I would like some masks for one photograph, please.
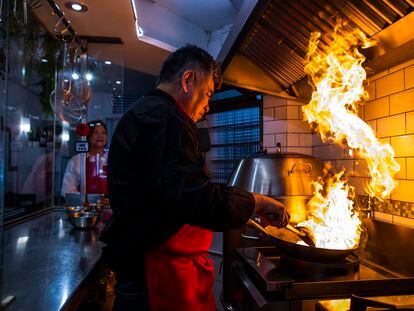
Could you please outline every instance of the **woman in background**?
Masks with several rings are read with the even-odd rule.
[[[107,153],[104,148],[105,148],[107,141],[107,128],[105,123],[100,120],[95,120],[87,123],[89,128],[89,132],[87,138],[89,145],[89,151],[86,156],[87,162],[85,166],[86,168],[86,193],[100,193],[107,194],[106,183],[106,173]],[[70,159],[66,168],[62,184],[62,195],[64,196],[68,193],[79,193],[81,189],[81,154],[77,154]],[[105,182],[99,182],[90,174],[94,173],[94,164],[98,158],[100,162],[98,169],[100,176],[104,177]]]

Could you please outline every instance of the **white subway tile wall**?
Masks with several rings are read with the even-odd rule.
[[[304,154],[312,154],[312,147],[289,147],[288,145],[287,150],[287,152],[297,153]]]
[[[279,106],[274,108],[275,113],[274,116],[276,120],[286,120],[287,116],[287,110],[286,106]]]
[[[406,113],[406,130],[407,134],[409,134],[414,133],[414,111]]]
[[[401,70],[394,73],[390,74],[389,74],[375,81],[376,83],[376,97],[380,98],[384,96],[390,95],[404,90],[404,72],[405,71]]]
[[[390,114],[394,114],[411,111],[414,110],[414,88],[413,88],[402,92],[394,94],[390,96]]]
[[[375,211],[375,217],[381,220],[407,226],[414,228],[414,190],[414,88],[414,59],[410,60],[374,75],[369,78],[365,88],[369,95],[369,99],[365,106],[365,119],[370,126],[376,131],[377,137],[381,137],[381,141],[391,143],[396,155],[396,160],[400,166],[400,171],[396,174],[399,184],[397,188],[391,194],[390,199],[395,201],[391,201],[392,209],[388,209],[386,213]],[[408,217],[400,217],[401,214]],[[358,171],[357,166],[354,170]]]
[[[395,158],[395,159],[400,166],[400,170],[395,176],[396,179],[407,179],[407,158]]]
[[[264,135],[263,136],[263,146],[266,148],[275,147],[275,135],[273,134],[266,134]]]
[[[280,142],[283,152],[295,152],[312,155],[312,132],[309,124],[301,119],[301,110],[303,103],[299,101],[284,99],[269,95],[264,95],[263,102],[263,111],[264,115],[263,120],[263,140],[264,146],[268,147],[268,151],[275,151],[276,144]],[[267,111],[271,108],[272,112]]]
[[[291,134],[287,134],[287,139],[289,147],[290,146],[300,146],[299,135],[301,134],[295,133]]]
[[[263,102],[263,108],[267,108],[279,106],[286,106],[287,100],[283,98],[278,97],[269,95],[264,95]]]
[[[274,119],[274,108],[272,107],[270,108],[264,108],[263,111],[263,120],[264,122],[269,121],[273,121]]]
[[[414,64],[413,66],[407,67],[405,70],[405,87],[406,89],[413,88],[414,86]],[[414,60],[413,61],[414,63]]]
[[[299,108],[300,110],[301,106],[297,106],[297,105],[295,106],[287,106],[287,119],[290,119],[299,120]]]
[[[370,120],[379,118],[389,116],[389,97],[384,97],[377,100],[375,100],[368,102],[365,106],[365,116],[366,120]]]
[[[263,134],[269,134],[282,133],[286,133],[287,126],[286,125],[286,120],[273,120],[275,121],[271,121],[263,122]]]
[[[300,146],[312,147],[312,134],[299,134],[299,138]]]
[[[406,173],[407,179],[409,179],[414,180],[414,157],[410,158],[406,158]]]
[[[389,137],[394,136],[403,135],[406,133],[405,128],[405,114],[397,114],[399,115],[394,115],[389,117],[383,118],[377,120],[377,137],[381,138],[384,137]]]

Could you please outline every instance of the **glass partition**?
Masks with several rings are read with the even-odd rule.
[[[80,155],[75,149],[76,142],[88,139],[84,136],[79,136],[76,130],[80,123],[97,120],[106,125],[106,140],[102,147],[107,151],[113,133],[118,121],[126,110],[138,99],[155,85],[155,76],[124,68],[122,45],[112,46],[111,53],[104,52],[108,45],[102,44],[84,43],[85,50],[81,53],[78,48],[71,49],[74,42],[67,38],[66,45],[54,31],[59,20],[57,16],[46,16],[40,23],[39,18],[32,15],[34,10],[28,10],[26,16],[23,4],[36,5],[36,1],[16,1],[4,0],[0,6],[0,189],[0,298],[10,294],[5,291],[2,276],[9,278],[23,261],[9,259],[32,256],[34,252],[30,247],[36,245],[36,237],[46,236],[46,232],[58,232],[59,238],[72,233],[65,222],[65,217],[54,223],[46,222],[40,227],[36,227],[36,220],[49,218],[35,217],[39,215],[49,216],[48,212],[64,203],[62,188],[68,166],[71,160]],[[63,100],[68,101],[73,96],[76,100],[72,107],[71,113],[79,113],[76,107],[80,108],[82,112],[79,120],[68,119],[60,114],[57,103]],[[42,260],[53,263],[56,255],[47,243],[42,248]],[[49,2],[42,1],[41,11],[50,14]],[[18,228],[20,237],[12,236],[13,228]],[[86,232],[79,232],[73,235],[85,236]],[[61,90],[70,91],[71,95],[66,94]],[[90,96],[84,96],[86,90]]]
[[[4,205],[3,213],[5,222],[51,207],[52,203],[53,173],[54,119],[53,114],[49,101],[50,94],[54,87],[55,75],[59,45],[56,40],[45,31],[29,14],[27,23],[24,23],[21,6],[16,6],[19,14],[7,13],[7,18],[3,18],[2,28],[8,36],[6,43],[2,45],[2,54],[5,58],[1,71],[0,87],[5,91],[2,99],[4,140],[2,144],[4,155]]]

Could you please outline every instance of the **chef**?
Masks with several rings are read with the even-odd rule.
[[[113,217],[100,238],[108,245],[104,248],[104,257],[116,274],[117,281],[115,290],[116,296],[113,310],[199,310],[215,310],[213,291],[214,269],[208,254],[214,231],[221,231],[242,227],[254,213],[261,218],[263,223],[281,227],[288,223],[289,217],[282,204],[268,197],[248,192],[236,187],[229,187],[211,182],[206,164],[199,148],[198,133],[195,123],[208,111],[208,102],[222,80],[218,65],[211,55],[202,49],[193,45],[186,45],[170,55],[162,66],[156,88],[145,95],[126,112],[119,122],[112,139],[108,161],[108,187]]]
[[[95,120],[87,123],[89,129],[88,130],[87,138],[89,145],[89,151],[86,156],[86,175],[85,173],[86,179],[86,193],[91,193],[106,194],[107,190],[106,180],[107,152],[104,150],[107,143],[107,128],[105,123],[100,120]],[[66,168],[62,183],[62,195],[64,196],[68,193],[81,193],[81,161],[82,159],[81,154],[77,154],[70,159]]]

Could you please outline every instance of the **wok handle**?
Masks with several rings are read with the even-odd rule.
[[[263,233],[267,235],[269,235],[269,234],[264,227],[263,227],[258,223],[255,221],[251,219],[249,219],[246,224],[257,229]],[[297,235],[302,237],[305,236],[306,236],[306,234],[298,230],[289,224],[285,227],[285,228],[289,230]]]
[[[264,228],[259,224],[255,221],[251,219],[250,218],[247,222],[247,226],[248,225],[257,229],[263,233],[267,235],[269,235],[269,234],[266,230],[265,228]]]
[[[306,234],[298,230],[294,227],[289,224],[288,223],[285,228],[299,236],[304,237],[302,236],[306,236]]]

